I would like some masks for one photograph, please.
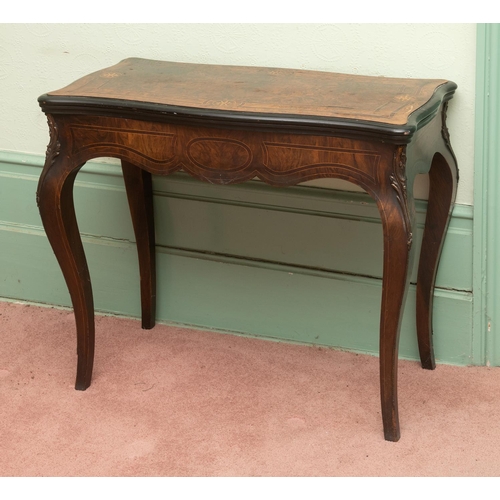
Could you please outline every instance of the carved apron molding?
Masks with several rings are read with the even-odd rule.
[[[406,163],[406,146],[399,146],[394,156],[393,168],[394,172],[390,174],[391,185],[396,192],[396,196],[402,211],[407,239],[408,250],[411,248],[413,237],[410,212],[408,203],[407,188]]]
[[[52,115],[48,114],[47,117],[49,128],[49,137],[50,137],[46,152],[45,167],[52,166],[60,153],[61,145],[58,139],[58,132],[57,125]]]
[[[55,163],[56,159],[59,155],[61,150],[61,144],[58,138],[58,130],[56,122],[51,114],[46,114],[49,128],[49,142],[47,146],[45,160],[44,171],[46,171]],[[39,198],[39,193],[37,189],[36,198],[36,202],[38,207],[40,207]]]

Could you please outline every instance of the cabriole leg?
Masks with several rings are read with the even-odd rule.
[[[432,313],[434,287],[439,261],[446,232],[450,219],[455,198],[457,179],[455,161],[451,154],[447,154],[447,159],[440,153],[435,153],[429,174],[430,185],[427,212],[419,264],[417,284],[417,332],[419,349],[422,367],[431,370],[435,368],[435,362],[433,346]]]
[[[383,200],[379,201],[379,208],[382,218],[384,241],[384,258],[380,332],[380,380],[382,415],[385,439],[389,441],[398,441],[400,437],[400,431],[398,411],[397,380],[399,337],[404,306],[409,285],[414,249],[413,239],[414,229],[414,204],[412,194],[407,192],[406,177],[404,170],[404,153],[394,174],[390,174],[391,184]]]
[[[37,198],[42,222],[67,284],[74,310],[77,333],[77,353],[78,357],[77,372],[75,388],[79,390],[85,390],[90,386],[93,366],[95,341],[94,310],[91,282],[84,251],[80,236],[75,214],[73,196],[73,190],[74,180],[78,171],[82,165],[71,166],[69,157],[63,154],[58,154],[56,158],[48,157],[38,185]]]
[[[122,169],[136,240],[139,262],[141,290],[142,328],[151,330],[155,325],[156,303],[156,278],[155,255],[155,237],[152,180],[150,173],[122,159]]]

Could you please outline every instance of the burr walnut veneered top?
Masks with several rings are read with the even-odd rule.
[[[88,97],[109,100],[131,101],[220,111],[303,116],[369,121],[394,125],[406,125],[411,113],[429,102],[437,88],[447,83],[447,80],[374,77],[302,70],[167,62],[137,58],[128,58],[115,65],[88,75],[62,89],[48,93],[47,96]]]

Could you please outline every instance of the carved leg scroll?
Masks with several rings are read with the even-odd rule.
[[[41,217],[47,236],[59,263],[68,287],[74,309],[77,332],[77,353],[78,357],[77,372],[75,388],[79,390],[85,390],[90,386],[93,366],[95,338],[93,297],[89,273],[75,215],[73,197],[73,187],[75,176],[82,165],[72,165],[67,155],[59,154],[60,144],[55,155],[49,146],[46,163],[39,182],[37,194],[37,200]]]
[[[156,296],[155,240],[152,182],[150,173],[122,159],[122,168],[133,225],[135,233],[139,262],[141,289],[142,328],[149,329],[155,327]]]
[[[432,317],[433,295],[439,260],[455,197],[457,181],[457,169],[453,155],[445,151],[446,158],[440,153],[436,153],[433,159],[431,169],[429,173],[430,185],[428,205],[418,273],[417,288],[417,332],[419,349],[422,367],[431,370],[435,368],[435,362],[432,337]]]
[[[380,333],[380,378],[382,413],[385,439],[389,441],[398,441],[400,437],[397,392],[397,375],[399,336],[405,301],[409,284],[413,253],[414,204],[412,195],[408,193],[406,184],[404,150],[400,149],[395,159],[394,173],[390,176],[391,186],[383,200],[379,201],[379,207],[382,218],[384,237],[384,259]]]

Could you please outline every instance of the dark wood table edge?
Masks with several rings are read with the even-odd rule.
[[[405,144],[410,143],[415,132],[424,126],[436,116],[442,104],[452,98],[457,86],[454,82],[446,82],[438,87],[429,101],[411,113],[406,124],[398,125],[375,121],[290,114],[246,112],[189,107],[119,99],[78,96],[61,96],[48,93],[40,96],[38,102],[45,114],[62,114],[103,116],[196,126],[202,125],[207,127],[241,129],[317,135],[364,138],[371,140],[377,139],[394,144]]]

